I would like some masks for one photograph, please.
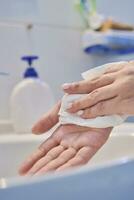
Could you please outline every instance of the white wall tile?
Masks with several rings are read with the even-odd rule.
[[[24,20],[35,19],[35,17],[38,17],[39,13],[38,4],[38,0],[4,0],[0,0],[0,19],[3,20],[7,19],[10,20]]]
[[[42,78],[48,82],[52,87],[56,98],[58,98],[61,93],[60,88],[61,84],[63,83],[81,79],[80,73],[92,66],[92,61],[90,56],[84,54],[82,49],[81,46],[81,32],[80,32],[73,30],[68,30],[55,28],[41,27],[35,27],[33,33],[33,39],[35,42],[35,48],[34,48],[38,55],[40,55],[39,70]]]
[[[51,0],[6,0],[4,1],[0,0],[0,20],[18,21],[23,21],[25,22],[30,21],[47,25],[61,26],[68,27],[78,27],[82,26],[81,20],[79,16],[74,8],[74,0],[55,0],[57,1]]]
[[[105,63],[110,61],[129,59],[133,59],[133,55],[126,57],[105,57],[95,56],[91,58],[90,56],[84,54],[81,47],[81,36],[82,32],[75,28],[81,27],[81,23],[79,15],[74,10],[73,3],[74,5],[74,0],[24,0],[5,0],[4,3],[0,0],[2,11],[0,11],[0,71],[5,71],[10,72],[10,77],[0,77],[0,119],[9,118],[9,96],[14,85],[21,80],[21,77],[26,65],[20,61],[20,57],[25,54],[34,53],[39,55],[40,57],[39,63],[35,64],[39,71],[41,78],[47,82],[52,88],[57,100],[61,95],[60,85],[65,82],[68,82],[80,79],[80,73],[90,67]],[[125,1],[119,0],[100,0],[98,3],[98,7],[101,12],[105,12],[108,16],[114,14],[117,19],[133,23],[134,14],[133,10],[134,0],[129,0]],[[13,24],[1,25],[3,19],[6,20],[29,21],[37,22],[33,30],[29,40],[25,29],[22,25],[14,26]],[[33,2],[32,7],[25,7],[24,4]],[[18,10],[15,10],[16,6],[18,6]],[[19,12],[17,11],[21,8],[23,9]],[[23,3],[22,7],[19,6]],[[35,6],[36,2],[38,6]]]
[[[24,70],[24,69],[21,62],[20,61],[20,57],[28,52],[27,39],[25,29],[20,27],[21,28],[16,27],[4,26],[0,26],[0,71],[10,72],[9,73],[11,74],[7,77],[4,77],[0,76],[0,118],[7,118],[9,115],[9,98],[11,91],[13,87],[21,78],[21,71]]]
[[[102,13],[103,13],[107,16],[112,16],[113,18],[123,22],[128,22],[126,23],[134,24],[134,10],[133,12],[134,5],[134,1],[132,0],[99,0],[97,1],[98,5],[98,10]]]
[[[79,15],[76,11],[74,7],[74,2],[77,0],[4,0],[0,0],[0,19],[4,19],[22,21],[26,21],[24,22],[31,21],[36,22],[44,24],[67,27],[71,27],[76,28],[83,27],[82,22]],[[105,14],[107,16],[113,16],[119,20],[119,21],[123,21],[128,22],[133,24],[134,13],[133,11],[134,1],[132,0],[123,1],[121,0],[99,0],[97,1],[98,7],[98,11]]]

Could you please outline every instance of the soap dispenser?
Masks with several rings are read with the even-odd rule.
[[[28,67],[25,72],[23,77],[25,78],[18,84],[16,86],[13,90],[10,101],[11,114],[11,118],[14,128],[15,132],[20,133],[30,133],[33,125],[43,114],[49,110],[54,103],[54,98],[51,90],[47,83],[41,81],[37,72],[34,68],[33,65],[33,61],[37,60],[39,56],[25,56],[21,58],[23,59],[22,60],[27,62],[28,63]]]

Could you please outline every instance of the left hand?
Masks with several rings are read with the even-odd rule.
[[[28,175],[40,175],[50,171],[58,171],[63,170],[77,166],[83,165],[87,163],[92,157],[103,145],[107,140],[109,136],[112,129],[112,128],[101,129],[91,128],[82,127],[74,125],[61,125],[52,135],[52,136],[45,141],[24,163],[21,167],[19,171],[20,174],[23,175],[27,174]]]

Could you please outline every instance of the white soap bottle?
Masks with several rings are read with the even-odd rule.
[[[20,133],[27,133],[31,132],[31,129],[33,125],[43,114],[49,110],[54,103],[54,99],[50,87],[44,82],[40,80],[38,74],[34,68],[32,66],[33,61],[39,58],[36,56],[24,56],[26,57],[22,57],[22,60],[28,62],[29,66],[26,70],[24,74],[24,80],[19,83],[14,89],[12,93],[10,101],[11,113],[11,118],[14,128],[15,132]]]

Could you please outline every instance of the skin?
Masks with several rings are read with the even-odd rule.
[[[111,132],[112,128],[101,129],[91,128],[82,127],[73,125],[61,125],[52,135],[52,136],[45,141],[33,154],[26,159],[26,160],[21,166],[19,170],[20,175],[31,175],[29,176],[37,175],[41,175],[50,171],[59,171],[64,170],[78,166],[86,164],[93,156],[103,145],[107,140]],[[46,114],[33,128],[33,134],[41,134],[47,131],[55,125],[58,121],[58,113],[60,106],[60,101],[55,107]]]
[[[64,91],[69,94],[87,94],[86,97],[82,98],[81,99],[76,101],[69,105],[68,112],[73,113],[75,113],[81,110],[82,110],[81,115],[82,118],[86,119],[95,118],[98,116],[110,115],[114,114],[125,115],[130,115],[128,116],[134,115],[134,61],[130,61],[132,62],[127,62],[124,64],[117,64],[116,66],[112,64],[111,65],[102,76],[101,76],[89,81],[88,80],[75,83],[68,84],[64,84],[63,87]]]

